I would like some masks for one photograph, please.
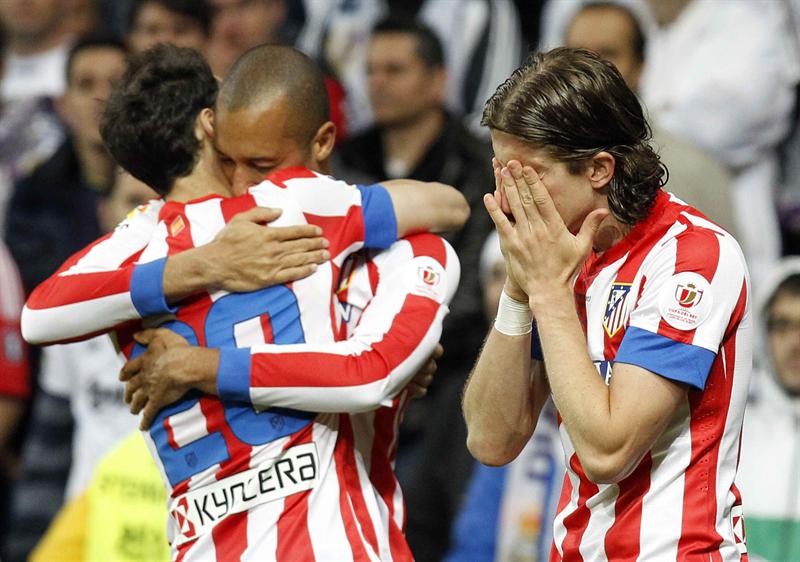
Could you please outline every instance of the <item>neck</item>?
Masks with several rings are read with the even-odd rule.
[[[99,191],[105,191],[112,184],[114,169],[114,163],[102,142],[95,142],[88,140],[76,140],[75,145],[77,157],[79,162],[82,176],[85,182],[93,188]]]
[[[596,253],[601,254],[622,240],[629,234],[633,227],[619,221],[610,214],[603,222],[602,222],[593,242],[593,248]]]
[[[386,158],[403,162],[410,171],[416,168],[429,148],[440,134],[446,117],[441,109],[437,108],[425,113],[416,119],[382,128],[381,134]]]
[[[189,175],[176,179],[170,192],[164,199],[184,203],[198,198],[211,195],[230,196],[230,191],[214,166],[210,165],[207,158],[200,157]]]

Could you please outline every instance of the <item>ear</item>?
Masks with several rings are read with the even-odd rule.
[[[209,138],[214,139],[214,111],[210,108],[205,108],[201,110],[198,119],[199,123],[205,135]]]
[[[607,186],[610,182],[614,174],[616,163],[614,156],[607,151],[601,151],[591,158],[587,171],[588,177],[593,189],[601,189]]]
[[[327,161],[331,154],[335,145],[336,127],[331,121],[327,121],[317,131],[312,142],[311,149],[311,156],[313,160],[319,163],[323,163]]]

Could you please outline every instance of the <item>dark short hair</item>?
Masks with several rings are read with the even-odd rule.
[[[192,19],[199,25],[206,36],[210,35],[213,11],[207,0],[133,0],[132,4],[128,12],[127,27],[127,33],[131,32],[143,7],[148,4],[157,4],[170,12],[184,16]]]
[[[500,86],[485,105],[482,125],[516,136],[549,153],[551,157],[566,163],[571,173],[580,173],[590,158],[603,150],[612,154],[616,161],[615,171],[607,192],[609,206],[616,219],[631,225],[646,218],[659,190],[666,182],[667,170],[650,144],[652,134],[637,96],[628,87],[615,67],[592,52],[581,49],[559,48],[533,55]]]
[[[306,55],[292,47],[264,44],[250,49],[234,63],[223,82],[217,102],[217,109],[232,110],[253,107],[273,99],[277,96],[286,96],[292,112],[290,134],[300,143],[309,142],[324,123],[330,119],[330,104],[323,75],[318,65]]]
[[[107,48],[119,50],[122,54],[127,54],[127,50],[123,42],[116,37],[112,35],[101,33],[91,33],[80,38],[73,44],[68,53],[66,65],[66,80],[68,85],[71,84],[73,67],[74,62],[78,55],[87,50]]]
[[[430,27],[411,18],[395,16],[390,16],[374,26],[372,32],[372,36],[383,33],[399,33],[412,35],[416,42],[416,54],[425,65],[430,68],[437,67],[443,67],[445,63],[444,52],[440,39]]]
[[[176,179],[188,175],[192,170],[199,154],[200,143],[194,133],[196,119],[202,109],[213,106],[219,86],[202,54],[192,49],[160,44],[132,57],[125,73],[110,95],[102,115],[100,127],[101,135],[111,154],[121,167],[162,195],[169,193]]]
[[[630,7],[622,3],[609,1],[598,1],[589,2],[583,5],[576,13],[572,21],[580,14],[592,9],[611,9],[616,10],[626,15],[631,24],[633,33],[632,44],[631,46],[638,61],[643,62],[645,58],[646,41],[646,37],[642,28],[641,23]]]

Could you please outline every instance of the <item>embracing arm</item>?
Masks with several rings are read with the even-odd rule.
[[[346,341],[282,345],[267,344],[252,348],[208,349],[166,342],[172,349],[163,352],[162,344],[151,339],[148,351],[139,358],[129,361],[123,371],[123,379],[130,379],[130,397],[143,383],[151,386],[143,419],[148,421],[165,402],[153,390],[156,381],[165,378],[179,396],[189,388],[261,407],[285,407],[318,412],[357,412],[373,410],[384,405],[404,389],[430,358],[437,346],[443,320],[458,283],[459,267],[455,253],[447,243],[433,235],[421,235],[402,241],[377,259],[380,278],[375,295],[364,310],[354,331]],[[428,267],[431,274],[427,283],[420,278],[418,269]],[[157,339],[178,337],[159,329]],[[441,262],[436,263],[424,253],[431,249]]]
[[[446,232],[460,229],[469,218],[470,208],[464,196],[454,187],[439,182],[426,182],[404,179],[385,181],[381,183],[388,191],[392,200],[397,219],[398,237],[402,237],[419,232]]]
[[[232,291],[247,291],[304,277],[313,272],[315,263],[323,261],[324,240],[318,237],[319,228],[307,225],[265,229],[262,224],[277,217],[280,211],[256,208],[235,217],[210,244],[147,263],[136,263],[153,236],[160,206],[136,213],[113,232],[72,256],[60,269],[32,292],[22,313],[22,333],[28,342],[41,345],[86,339],[115,329],[128,322],[151,316],[175,312],[170,304],[200,290],[226,289]]]

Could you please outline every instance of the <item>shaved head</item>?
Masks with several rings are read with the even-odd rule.
[[[306,142],[313,138],[319,128],[330,119],[329,100],[321,71],[311,59],[296,49],[281,46],[263,45],[252,49],[240,57],[231,69],[223,83],[217,101],[217,111],[266,108],[283,97],[288,103],[291,117],[290,134],[299,141]]]

